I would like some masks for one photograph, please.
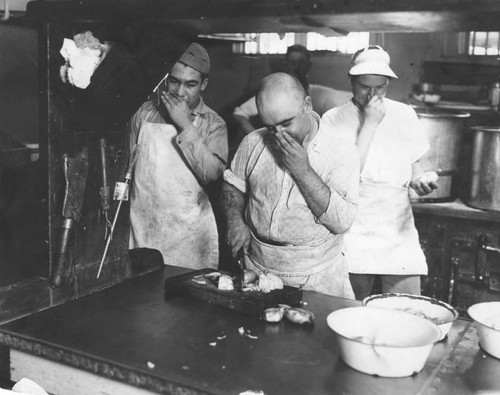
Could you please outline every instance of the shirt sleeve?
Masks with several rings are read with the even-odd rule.
[[[231,163],[230,169],[227,169],[224,173],[224,181],[228,183],[238,189],[241,193],[246,193],[247,189],[247,169],[250,157],[251,151],[250,149],[249,138],[245,137],[240,144],[236,153]]]
[[[227,164],[228,152],[227,126],[222,119],[217,119],[209,125],[209,131],[205,138],[201,131],[199,126],[197,127],[193,125],[181,132],[177,137],[177,143],[185,158],[188,162],[191,168],[205,186],[221,177]]]
[[[409,138],[409,145],[411,149],[410,155],[412,164],[422,158],[429,149],[430,147],[426,134],[421,125],[418,117],[415,111],[411,108],[409,108],[408,122],[405,127],[407,127],[410,133]]]
[[[241,116],[248,119],[258,115],[258,112],[256,104],[255,95],[248,100],[239,106],[234,109],[233,114],[235,116]]]
[[[330,198],[328,206],[325,212],[320,216],[316,218],[316,222],[328,227],[332,232],[337,234],[344,233],[349,230],[356,216],[359,194],[359,158],[357,150],[355,146],[345,141],[342,145],[342,149],[337,149],[335,155],[335,164],[326,181],[326,183],[330,190]]]
[[[132,149],[134,145],[138,143],[138,137],[141,124],[141,120],[142,106],[132,117],[128,124],[129,140],[129,148]]]

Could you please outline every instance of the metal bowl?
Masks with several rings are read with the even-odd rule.
[[[500,359],[500,302],[484,302],[470,306],[467,311],[468,315],[473,319],[477,327],[479,338],[479,344],[484,351],[493,356]]]
[[[458,318],[459,314],[451,305],[439,300],[425,296],[401,293],[387,293],[369,296],[362,301],[364,306],[387,308],[404,311],[427,319],[431,321],[439,327],[441,331],[441,336],[439,340],[444,339],[448,334],[454,321]]]
[[[345,363],[351,367],[364,373],[386,377],[407,377],[422,370],[435,342],[439,339],[441,333],[438,327],[430,321],[411,314],[396,310],[380,308],[359,306],[337,310],[329,314],[327,318],[327,324],[335,333],[339,344],[340,356]]]

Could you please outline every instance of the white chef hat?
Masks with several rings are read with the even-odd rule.
[[[351,67],[349,71],[349,75],[353,76],[370,74],[388,76],[386,77],[398,79],[397,76],[390,67],[390,56],[383,48],[377,45],[372,45],[357,51],[353,56],[351,62]]]

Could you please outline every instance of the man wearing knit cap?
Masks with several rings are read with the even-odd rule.
[[[155,91],[156,99],[145,102],[132,118],[130,125],[130,138],[131,150],[136,143],[140,147],[131,188],[130,213],[131,228],[130,237],[130,248],[149,248],[159,250],[163,255],[164,263],[197,269],[218,266],[218,235],[214,214],[206,188],[221,177],[226,166],[228,151],[226,125],[222,118],[204,103],[201,94],[207,86],[210,67],[210,59],[206,50],[199,43],[192,43],[174,65]]]
[[[389,81],[398,78],[391,68],[389,54],[379,46],[373,45],[358,51],[353,55],[349,75],[354,98],[350,101],[324,114],[323,121],[356,145],[360,158],[360,192],[357,217],[345,237],[347,256],[351,282],[357,299],[362,299],[371,294],[376,276],[381,278],[382,292],[396,292],[420,294],[420,276],[428,274],[426,260],[421,248],[411,209],[408,188],[412,188],[422,197],[437,188],[437,174],[433,172],[423,172],[418,160],[429,150],[429,144],[415,112],[410,106],[386,98]]]

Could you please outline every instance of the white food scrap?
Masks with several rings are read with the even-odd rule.
[[[260,289],[257,283],[248,283],[250,284],[246,284],[242,285],[242,291],[245,292],[256,292],[260,291]]]
[[[280,322],[283,318],[285,309],[282,307],[270,307],[272,308],[267,308],[264,312],[264,313],[263,317],[265,321],[271,323],[275,323]]]
[[[234,290],[234,288],[233,279],[229,276],[225,275],[221,275],[219,278],[218,285],[218,289],[221,290]]]
[[[206,279],[200,278],[196,278],[196,277],[192,279],[192,281],[198,284],[202,285],[206,285],[207,283]]]
[[[312,325],[314,322],[314,314],[310,311],[299,308],[289,308],[285,310],[285,316],[290,322],[302,325]]]
[[[211,272],[204,275],[203,276],[208,279],[216,281],[214,280],[216,280],[223,275],[219,272],[214,271],[216,272]]]
[[[238,331],[240,335],[244,335],[245,332],[244,327],[240,327],[239,326]]]
[[[153,362],[149,361],[148,360],[147,365],[149,369],[153,369],[155,368],[155,364]]]
[[[273,274],[269,273],[265,274],[261,274],[259,277],[258,282],[258,286],[261,292],[266,293],[268,293],[276,289],[283,289],[284,285],[281,279],[277,276]]]
[[[245,336],[251,339],[258,339],[258,336],[253,335],[249,332],[247,332],[246,331]]]

